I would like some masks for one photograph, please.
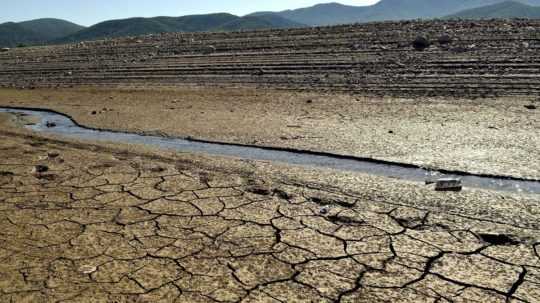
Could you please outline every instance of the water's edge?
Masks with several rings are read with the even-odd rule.
[[[441,169],[431,169],[412,164],[395,162],[368,158],[289,148],[256,146],[244,144],[219,142],[199,139],[171,137],[161,134],[157,135],[141,133],[134,133],[89,127],[81,125],[68,115],[57,111],[39,108],[5,106],[0,108],[0,112],[23,114],[39,118],[40,122],[26,127],[33,131],[61,135],[71,138],[142,144],[180,151],[244,158],[254,160],[266,160],[296,165],[322,167],[348,171],[357,171],[377,175],[421,182],[436,177],[457,177],[462,179],[466,187],[474,187],[487,189],[540,194],[540,180],[536,180],[507,176],[500,176]],[[55,127],[47,127],[47,122],[54,123]]]

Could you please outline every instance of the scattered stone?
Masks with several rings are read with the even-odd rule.
[[[57,126],[58,125],[54,122],[47,121],[46,123],[46,127],[48,128],[52,128]]]
[[[422,36],[418,36],[412,43],[413,46],[415,50],[420,51],[422,51],[430,47],[430,43],[429,40]]]
[[[438,191],[461,191],[463,187],[462,188],[462,183],[461,179],[449,178],[440,178],[442,179],[438,179],[435,183],[435,190]]]
[[[439,35],[438,42],[441,45],[446,45],[452,43],[452,39],[450,35],[446,34],[444,34],[440,36]]]
[[[523,106],[527,109],[532,110],[538,109],[537,108],[537,106],[532,104],[528,105]]]
[[[312,104],[313,102],[314,101],[310,99],[305,102],[308,104]]]
[[[80,272],[85,274],[89,274],[93,273],[97,271],[97,267],[93,266],[85,265],[86,266],[81,266],[79,270]]]
[[[38,165],[34,166],[34,167],[32,172],[35,173],[43,173],[48,171],[50,169],[47,166],[43,165]]]
[[[48,158],[55,158],[59,157],[60,154],[56,152],[49,152],[47,155]]]
[[[91,113],[92,115],[96,115],[97,113],[97,111],[92,111]]]
[[[66,76],[72,76],[73,74],[73,72],[71,71],[67,71],[63,74]]]
[[[391,130],[387,132],[390,134],[394,134],[394,131]]]
[[[480,239],[485,242],[493,245],[500,246],[508,246],[519,245],[519,241],[515,240],[511,236],[502,234],[479,234]]]
[[[321,215],[325,215],[329,213],[330,209],[330,206],[325,206],[321,208],[319,212]]]

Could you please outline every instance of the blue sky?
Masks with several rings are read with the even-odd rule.
[[[33,19],[48,17],[64,19],[87,26],[106,20],[140,16],[144,17],[157,16],[178,16],[192,14],[200,14],[216,12],[227,12],[238,15],[242,15],[257,11],[278,10],[291,9],[309,6],[319,3],[332,2],[336,0],[258,0],[136,0],[0,0],[2,3],[0,9],[0,23],[11,21],[18,22]],[[350,5],[368,5],[379,1],[376,0],[338,0],[337,2]]]

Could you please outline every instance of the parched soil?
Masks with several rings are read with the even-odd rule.
[[[263,146],[285,147],[358,156],[453,170],[540,179],[540,110],[532,110],[525,107],[533,104],[540,105],[531,98],[505,97],[472,100],[449,98],[397,98],[363,97],[339,94],[304,93],[257,89],[154,89],[137,90],[129,89],[64,89],[25,90],[0,89],[0,106],[21,106],[53,109],[72,116],[77,122],[91,127],[204,139],[216,141]]]
[[[458,192],[437,192],[429,185],[361,174],[156,150],[141,146],[91,143],[31,133],[22,128],[21,119],[0,113],[0,302],[445,302],[537,302],[540,295],[540,206],[538,196],[469,189]],[[307,29],[237,33],[182,33],[118,39],[61,46],[14,49],[0,54],[0,106],[39,107],[60,111],[91,127],[205,139],[246,144],[308,149],[491,174],[540,178],[540,114],[536,108],[540,90],[537,21],[496,21],[472,22],[442,21],[424,22],[391,22]],[[434,40],[445,32],[453,38],[452,44],[434,44],[423,52],[412,50],[411,41],[419,34]],[[217,51],[204,54],[211,44]]]
[[[423,185],[361,175],[319,170],[306,170],[260,163],[140,151],[137,147],[103,146],[35,137],[12,127],[8,115],[0,115],[0,244],[0,301],[5,302],[241,302],[536,302],[540,294],[540,267],[539,206],[536,197],[473,190],[456,193],[439,193]]]
[[[538,95],[540,91],[539,66],[539,21],[521,20],[492,20],[488,21],[424,21],[390,22],[316,28],[227,33],[181,33],[114,39],[70,45],[16,49],[0,54],[0,85],[6,87],[27,87],[89,85],[175,86],[198,85],[221,87],[249,86],[312,91],[326,91],[399,96],[422,95],[469,96],[489,96]],[[433,45],[424,51],[415,51],[410,43],[418,36],[426,36]],[[448,33],[452,41],[447,44],[437,43],[438,37]],[[215,50],[208,54],[211,45]]]

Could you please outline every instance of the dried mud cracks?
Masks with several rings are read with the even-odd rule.
[[[241,173],[229,173],[199,169],[187,162],[163,162],[112,152],[94,152],[78,147],[13,135],[1,135],[0,140],[1,159],[0,166],[0,302],[82,301],[87,302],[327,302],[534,302],[540,298],[540,245],[534,237],[534,224],[524,218],[521,226],[505,226],[494,221],[441,211],[424,210],[420,207],[373,201],[362,197],[288,179],[270,181]],[[507,228],[513,232],[511,236],[483,234],[479,231]],[[36,164],[49,167],[46,172],[31,173]],[[320,210],[327,205],[329,212],[323,215]]]

